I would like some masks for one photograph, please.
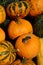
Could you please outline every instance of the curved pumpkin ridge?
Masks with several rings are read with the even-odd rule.
[[[28,21],[27,20],[18,18],[18,20],[16,21],[11,21],[11,22],[8,27],[8,34],[11,39],[14,39],[23,34],[28,33],[33,33],[33,29],[31,23]]]
[[[37,56],[37,55],[39,52],[40,46],[40,42],[38,37],[32,34],[25,34],[21,36],[17,39],[15,46],[15,48],[19,51],[17,52],[19,56],[27,58],[32,58],[36,56]],[[32,38],[28,39],[26,39],[28,40],[23,42],[22,40],[27,36],[30,36]]]

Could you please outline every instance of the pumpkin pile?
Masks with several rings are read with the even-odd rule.
[[[41,15],[39,15],[43,13],[43,0],[37,0],[39,1],[35,0],[14,0],[16,1],[11,0],[10,4],[9,1],[5,1],[1,2],[0,7],[0,65],[36,65],[36,63],[32,60],[36,57],[37,57],[37,61],[40,57],[39,55],[40,51],[40,37],[39,37],[41,33],[42,38],[43,36],[43,30],[42,32],[43,28],[43,23],[41,23],[43,19],[43,16],[42,18],[43,15]],[[29,15],[32,19],[33,16],[34,23],[35,22],[33,26],[31,22],[28,18],[28,20],[26,19],[27,15],[29,19]],[[41,25],[39,24],[42,24],[41,30],[40,27]],[[40,64],[39,62],[40,60],[37,62]],[[5,20],[9,19],[8,20],[8,21]],[[40,18],[40,22],[39,20]]]

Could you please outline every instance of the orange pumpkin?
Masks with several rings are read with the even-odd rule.
[[[0,24],[3,23],[6,18],[6,15],[4,7],[1,5],[0,6]]]
[[[11,22],[8,27],[8,34],[11,39],[14,39],[19,36],[26,33],[33,33],[33,29],[31,23],[28,21],[27,20],[18,18],[19,19],[14,20],[16,21],[11,21]]]
[[[32,16],[36,16],[42,13],[43,11],[43,0],[32,0],[28,1],[30,2],[30,15]]]
[[[40,42],[38,37],[33,34],[25,34],[21,36],[17,39],[15,46],[15,48],[16,48],[18,52],[17,52],[19,56],[26,58],[33,58],[38,55],[40,47]]]
[[[14,18],[16,16],[20,17],[21,18],[22,18],[28,15],[30,8],[29,4],[25,1],[21,1],[17,2],[12,2],[12,3],[8,5],[7,9],[7,13],[9,16]]]
[[[16,60],[16,61],[11,64],[14,65],[37,65],[31,60],[22,60],[22,61],[19,59]]]
[[[5,40],[5,33],[3,29],[1,27],[0,30],[0,42],[4,40]]]

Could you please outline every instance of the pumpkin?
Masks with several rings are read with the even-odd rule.
[[[43,0],[31,0],[29,1],[30,5],[30,15],[32,16],[36,16],[43,13]]]
[[[30,8],[29,4],[25,1],[21,1],[17,2],[13,2],[8,5],[6,11],[7,9],[7,13],[9,16],[14,18],[16,16],[20,17],[21,18],[22,18],[28,15]]]
[[[36,57],[38,55],[40,48],[40,42],[38,37],[33,34],[24,34],[20,36],[17,40],[15,44],[15,48],[17,49],[17,53],[20,57],[29,58],[29,59],[32,58]]]
[[[0,64],[7,65],[9,65],[15,60],[16,56],[15,50],[12,44],[8,41],[4,41],[0,42]]]
[[[16,60],[16,61],[11,64],[14,65],[37,65],[31,60],[22,60],[22,61],[19,59]]]
[[[6,18],[6,13],[4,8],[1,4],[0,7],[0,24],[3,23]]]
[[[24,19],[19,18],[14,21],[11,21],[11,22],[8,27],[8,34],[11,39],[14,39],[23,34],[28,33],[33,33],[33,29],[31,23],[28,21]]]
[[[4,31],[0,26],[0,42],[4,40],[5,40],[5,36],[6,36]]]
[[[43,14],[41,15],[40,15],[35,18],[33,27],[34,33],[35,34],[40,37],[43,38]]]
[[[37,64],[39,65],[43,65],[43,38],[40,38],[40,51],[37,57]]]

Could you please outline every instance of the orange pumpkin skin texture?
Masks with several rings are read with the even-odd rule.
[[[20,59],[17,59],[16,61],[11,64],[14,65],[37,65],[31,60],[27,60],[23,62],[22,63]]]
[[[0,24],[3,23],[6,18],[6,15],[4,7],[0,5]]]
[[[33,29],[31,23],[28,21],[24,19],[20,19],[19,17],[18,21],[11,21],[11,22],[8,27],[8,34],[11,39],[14,39],[19,36],[26,33],[33,33]]]
[[[4,40],[5,40],[5,33],[3,29],[1,27],[0,30],[0,42]]]
[[[22,18],[28,15],[28,14],[30,10],[30,8],[29,4],[25,1],[20,1],[15,3],[13,2],[10,4],[8,6],[6,10],[7,10],[7,13],[9,16],[14,18],[16,16],[20,17],[21,18]]]
[[[30,0],[30,14],[31,16],[35,16],[39,15],[43,13],[43,0]]]
[[[38,55],[40,46],[40,42],[38,37],[33,34],[25,34],[21,36],[17,39],[15,46],[15,48],[16,48],[18,52],[17,52],[19,56],[27,58],[33,58]]]

